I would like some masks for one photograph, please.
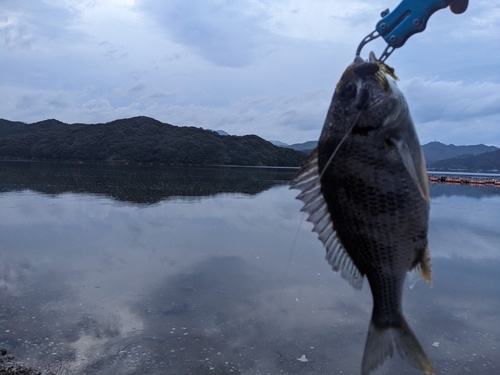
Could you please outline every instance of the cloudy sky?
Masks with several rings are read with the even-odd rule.
[[[269,140],[297,143],[318,138],[334,87],[346,66],[353,60],[355,51],[361,39],[374,29],[381,10],[395,7],[400,0],[31,0],[0,0],[0,118],[31,123],[51,118],[70,123],[95,123],[142,115],[173,124],[224,130],[233,135],[256,134]],[[464,144],[482,143],[500,146],[500,1],[471,0],[467,12],[456,16],[447,9],[434,13],[424,33],[416,34],[387,60],[400,78],[399,85],[407,97],[422,143],[437,140],[445,143]],[[379,56],[385,45],[379,41],[364,47],[364,58],[372,48]]]

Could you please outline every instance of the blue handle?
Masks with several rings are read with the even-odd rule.
[[[398,48],[402,46],[411,35],[425,30],[427,22],[431,15],[438,10],[446,7],[450,4],[451,0],[403,0],[394,10],[386,15],[377,23],[376,30],[392,48]]]

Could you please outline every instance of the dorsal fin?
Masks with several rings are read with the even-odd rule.
[[[291,188],[301,190],[301,192],[296,198],[302,201],[305,204],[301,210],[309,214],[307,221],[314,223],[313,231],[318,232],[318,237],[324,245],[326,250],[326,259],[334,271],[340,271],[342,277],[348,281],[355,289],[361,289],[363,282],[363,276],[359,271],[346,251],[337,235],[325,200],[321,191],[321,186],[319,177],[318,158],[317,147],[306,160],[295,177],[291,182]]]

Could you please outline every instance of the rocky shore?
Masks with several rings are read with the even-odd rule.
[[[21,364],[14,362],[15,357],[9,354],[6,349],[2,348],[0,350],[0,375],[42,375],[42,372],[31,368],[26,367]]]

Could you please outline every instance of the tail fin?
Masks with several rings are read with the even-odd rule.
[[[362,375],[367,375],[373,370],[382,365],[387,357],[393,357],[394,346],[402,358],[408,362],[414,367],[425,372],[427,374],[435,375],[434,369],[425,352],[409,326],[403,317],[403,325],[400,327],[377,328],[371,320],[369,329],[362,362]]]

